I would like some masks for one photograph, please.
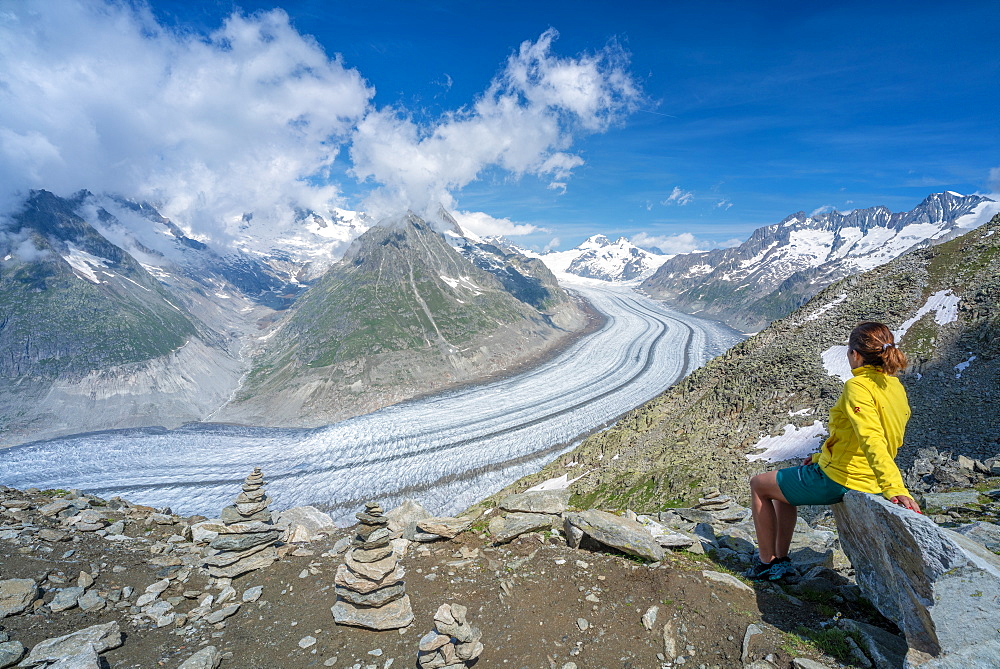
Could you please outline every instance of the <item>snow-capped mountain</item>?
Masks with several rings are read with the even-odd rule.
[[[656,254],[633,245],[628,239],[621,237],[612,243],[605,235],[598,234],[590,237],[574,249],[533,255],[539,258],[555,273],[567,273],[583,277],[615,282],[626,282],[644,278],[650,275],[672,256]]]
[[[949,191],[929,196],[911,211],[895,213],[882,206],[848,212],[833,212],[808,216],[803,211],[789,216],[777,224],[758,228],[741,246],[675,256],[661,265],[641,286],[650,293],[686,311],[714,316],[744,330],[756,330],[767,323],[792,311],[825,286],[841,278],[877,267],[918,246],[939,243],[978,227],[1000,210],[1000,203],[980,195],[964,195]]]

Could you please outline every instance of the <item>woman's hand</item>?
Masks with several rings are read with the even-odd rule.
[[[812,464],[812,460],[813,456],[811,455],[810,455],[803,460],[802,465],[805,466]]]
[[[903,495],[899,495],[891,498],[891,502],[918,513],[922,513],[917,503],[910,497]]]

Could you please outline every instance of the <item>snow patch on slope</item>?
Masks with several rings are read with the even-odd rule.
[[[807,456],[818,451],[824,437],[827,433],[825,426],[819,421],[814,421],[811,425],[800,428],[790,424],[784,426],[782,435],[762,437],[753,448],[764,451],[760,453],[746,455],[749,461],[763,460],[769,462],[777,462]]]
[[[935,311],[935,324],[942,325],[957,321],[958,315],[959,296],[955,295],[951,289],[946,289],[932,294],[914,316],[903,323],[898,330],[892,331],[897,341],[904,336],[909,329],[922,317],[931,311]]]
[[[935,312],[935,324],[942,325],[957,321],[960,298],[950,288],[932,294],[914,316],[903,323],[898,329],[892,332],[897,343],[915,323],[927,313]],[[845,382],[853,377],[847,357],[848,346],[844,345],[828,347],[821,355],[823,367],[829,375],[840,378]]]
[[[72,244],[68,244],[69,254],[62,257],[78,274],[81,278],[96,284],[101,283],[94,270],[97,269],[106,269],[111,261],[107,259],[93,255],[81,249],[76,248]]]

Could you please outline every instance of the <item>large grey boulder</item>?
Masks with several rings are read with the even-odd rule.
[[[409,527],[411,536],[417,522],[426,519],[431,518],[433,514],[428,511],[417,502],[411,499],[406,499],[403,503],[396,507],[385,513],[385,517],[389,519],[388,527],[394,533],[401,533]]]
[[[501,519],[495,519],[501,521],[496,525],[491,524],[491,532],[495,543],[507,543],[519,536],[531,532],[548,530],[552,528],[553,520],[559,521],[556,517],[548,514],[532,513],[511,513]]]
[[[530,513],[563,514],[567,509],[571,492],[567,489],[554,490],[529,491],[505,497],[500,503],[501,509],[511,512]]]
[[[111,622],[86,628],[70,634],[45,640],[34,646],[28,656],[17,666],[24,667],[49,666],[53,663],[77,657],[83,662],[91,662],[96,655],[110,649],[116,648],[124,642],[117,620]]]
[[[1000,558],[964,536],[939,527],[926,517],[890,503],[880,496],[850,491],[841,503],[833,506],[841,543],[855,569],[858,583],[867,598],[903,631],[909,648],[905,666],[938,669],[976,667],[1000,667],[1000,613]]]
[[[664,556],[664,551],[650,533],[640,523],[599,510],[590,509],[579,512],[570,512],[565,514],[566,535],[571,543],[580,544],[574,539],[582,533],[601,543],[610,546],[628,554],[653,561],[661,561]]]
[[[38,591],[36,583],[31,579],[9,579],[0,581],[0,619],[20,613],[28,608],[36,598]]]
[[[275,524],[286,528],[285,542],[294,543],[311,542],[336,531],[337,526],[330,515],[311,506],[293,507],[275,514]]]

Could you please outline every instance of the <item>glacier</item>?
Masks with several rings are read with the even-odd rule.
[[[454,514],[543,465],[574,446],[581,437],[614,421],[618,416],[648,400],[744,337],[726,326],[669,309],[626,286],[583,282],[565,286],[588,300],[607,320],[602,329],[578,341],[551,361],[509,378],[391,406],[372,413],[314,429],[269,428],[200,423],[172,430],[154,427],[89,433],[17,446],[0,451],[0,483],[19,488],[77,488],[105,497],[117,495],[155,507],[170,507],[174,513],[216,516],[239,492],[240,483],[255,465],[263,468],[275,510],[310,504],[326,511],[345,524],[364,501],[378,499],[387,509],[413,497],[435,514]]]

